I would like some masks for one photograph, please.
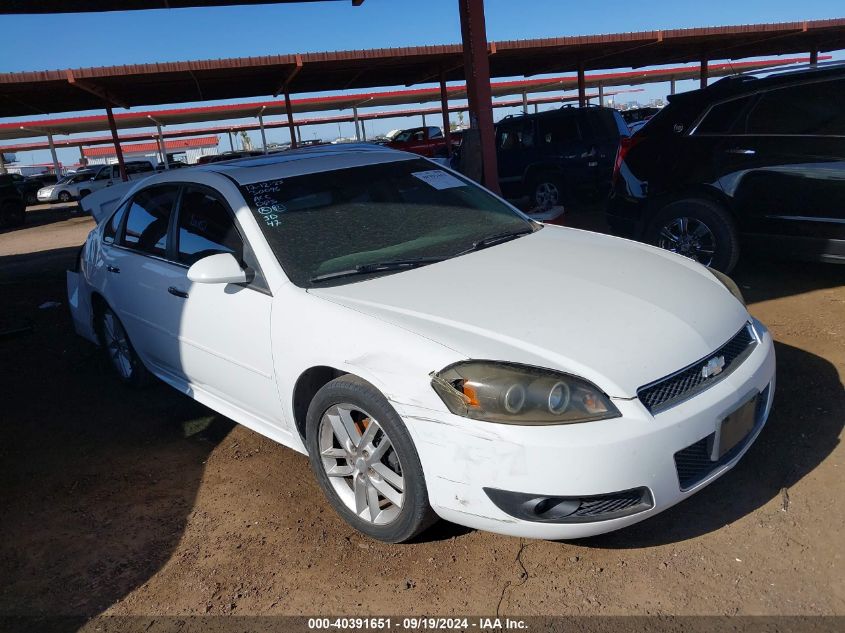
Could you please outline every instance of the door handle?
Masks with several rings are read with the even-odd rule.
[[[120,273],[120,269],[117,267],[108,264],[106,268],[108,272],[115,273]]]
[[[746,155],[750,156],[756,154],[756,150],[752,149],[738,148],[733,148],[725,150],[726,153],[738,155]]]
[[[182,298],[188,298],[188,293],[184,291],[178,289],[175,287],[171,286],[168,288],[168,292],[173,295]]]

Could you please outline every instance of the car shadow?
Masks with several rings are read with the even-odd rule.
[[[777,365],[777,389],[769,420],[755,443],[735,467],[715,482],[681,503],[645,521],[619,531],[578,541],[581,546],[626,549],[649,547],[680,542],[714,531],[757,510],[790,489],[828,457],[838,444],[845,417],[845,395],[836,368],[823,358],[783,343],[776,343]]]
[[[69,203],[60,203],[48,206],[27,207],[24,223],[20,226],[0,228],[0,235],[26,229],[45,225],[63,221],[80,214],[80,208],[77,202],[71,202]]]
[[[159,382],[135,391],[116,380],[99,350],[75,335],[67,311],[62,267],[78,248],[53,251],[47,269],[21,270],[21,277],[7,277],[2,281],[4,319],[28,323],[26,331],[0,338],[0,364],[4,369],[0,442],[0,495],[3,509],[0,524],[0,629],[9,630],[3,623],[21,630],[77,630],[80,621],[97,615],[148,581],[171,557],[181,539],[193,508],[209,454],[233,427],[234,423]],[[39,309],[45,298],[54,299],[63,304]]]
[[[774,299],[845,285],[845,265],[774,258],[760,253],[744,252],[738,265],[730,275],[739,286],[746,300],[749,305]]]

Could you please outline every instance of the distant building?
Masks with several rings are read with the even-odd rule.
[[[189,164],[195,164],[201,156],[218,154],[218,136],[205,136],[193,138],[165,140],[165,148],[170,161],[180,161]],[[148,160],[154,164],[163,163],[158,144],[154,141],[142,143],[121,145],[125,160]],[[90,165],[117,163],[114,145],[104,145],[102,146],[82,148],[82,155]]]

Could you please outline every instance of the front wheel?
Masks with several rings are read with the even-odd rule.
[[[65,191],[61,191],[58,195],[58,200],[63,203],[67,203],[71,201],[72,197],[69,192]]]
[[[132,386],[143,386],[149,381],[149,375],[131,343],[123,325],[111,308],[105,306],[100,313],[97,320],[97,332],[101,346],[110,364],[121,381]]]
[[[658,213],[651,225],[648,235],[648,240],[651,244],[687,257],[704,265],[728,273],[734,268],[739,256],[739,246],[736,229],[730,215],[718,204],[706,199],[684,199],[669,204]]]
[[[320,486],[337,513],[348,523],[361,532],[381,541],[396,543],[409,540],[424,530],[437,519],[429,505],[427,491],[420,461],[411,438],[400,417],[380,392],[367,382],[348,374],[334,380],[320,389],[309,406],[306,427],[306,441],[311,465]]]
[[[557,174],[551,173],[545,173],[538,176],[533,179],[530,187],[530,201],[534,208],[541,209],[548,209],[557,206],[562,205],[564,197],[562,180]]]

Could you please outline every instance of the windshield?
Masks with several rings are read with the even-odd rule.
[[[291,281],[301,287],[320,287],[354,282],[373,276],[407,269],[409,261],[422,264],[449,258],[479,247],[486,238],[531,232],[537,225],[508,205],[473,183],[420,158],[311,174],[244,185],[241,190],[275,254]],[[343,271],[358,272],[356,276],[333,276]]]
[[[67,176],[60,180],[57,184],[64,184],[75,183],[91,179],[95,172],[78,172]]]

